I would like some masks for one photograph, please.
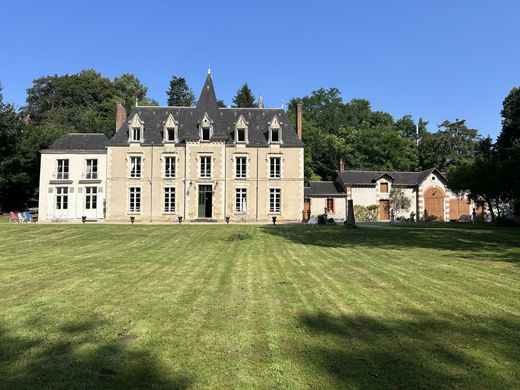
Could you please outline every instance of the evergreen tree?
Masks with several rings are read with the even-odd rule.
[[[195,102],[195,96],[186,81],[183,77],[172,76],[170,81],[169,88],[166,92],[168,98],[167,102],[169,106],[192,106]]]
[[[234,106],[238,108],[250,108],[257,107],[254,95],[249,87],[246,82],[237,92],[233,100]]]

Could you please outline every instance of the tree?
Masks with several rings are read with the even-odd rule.
[[[122,103],[129,112],[135,107],[136,101],[140,104],[144,105],[148,102],[146,97],[147,89],[140,81],[137,77],[130,73],[127,73],[115,78],[113,82],[114,87],[116,91],[116,95],[121,99]]]
[[[247,83],[245,83],[237,92],[233,100],[234,106],[240,108],[251,108],[256,107],[255,97],[252,92]]]
[[[479,140],[478,131],[467,127],[464,120],[456,120],[452,122],[445,120],[439,127],[439,131],[435,133],[427,133],[422,135],[419,147],[419,161],[422,170],[435,167],[442,171],[446,171],[453,167],[457,166],[466,160],[470,159],[474,156],[476,147]]]
[[[173,76],[170,81],[169,88],[166,92],[168,98],[167,102],[169,106],[192,106],[195,102],[195,96],[192,90],[188,85],[186,81],[183,77]]]
[[[504,100],[501,114],[503,118],[502,123],[502,129],[497,141],[497,145],[500,150],[503,150],[513,145],[515,141],[520,139],[520,87],[515,87],[510,92],[508,96]]]
[[[405,195],[404,191],[400,188],[392,187],[389,196],[391,207],[395,210],[397,214],[401,211],[406,211],[410,208],[411,204],[411,199]]]

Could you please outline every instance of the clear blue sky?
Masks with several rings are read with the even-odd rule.
[[[321,87],[339,87],[346,101],[356,97],[369,99],[374,109],[387,111],[397,117],[410,113],[415,119],[422,117],[430,122],[430,131],[445,119],[464,119],[483,134],[496,136],[500,128],[501,103],[512,87],[520,85],[520,1],[439,0],[433,1],[235,1],[182,2],[178,1],[49,1],[7,1],[2,4],[0,79],[4,87],[4,99],[19,106],[25,104],[25,91],[34,79],[49,74],[74,73],[86,68],[92,68],[111,78],[126,72],[133,72],[149,89],[149,96],[165,104],[165,92],[172,74],[184,76],[198,96],[209,63],[213,71],[217,95],[228,104],[241,83],[248,82],[256,95],[261,93],[267,106],[280,106],[282,100],[305,95]]]

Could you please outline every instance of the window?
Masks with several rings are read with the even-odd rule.
[[[274,178],[276,179],[281,177],[281,157],[270,157],[270,162],[269,177],[273,179]]]
[[[140,212],[141,198],[141,188],[139,187],[130,187],[129,190],[129,212],[132,213],[136,213]]]
[[[56,209],[61,210],[67,210],[68,208],[68,187],[57,187],[56,190]]]
[[[87,159],[86,162],[86,166],[85,179],[97,179],[98,177],[98,160],[96,159]]]
[[[137,142],[141,141],[141,127],[132,127],[131,130],[131,134],[130,141]]]
[[[388,183],[382,183],[384,182],[380,183],[380,193],[388,193],[388,187],[389,189]]]
[[[269,202],[269,212],[272,213],[279,213],[281,209],[281,189],[279,188],[272,188],[268,191],[270,191]]]
[[[175,128],[166,128],[166,139],[165,137],[166,142],[174,142],[175,140]]]
[[[173,187],[165,187],[164,190],[164,212],[169,213],[174,213],[175,211],[175,188]]]
[[[85,209],[97,209],[97,187],[86,187],[85,190]]]
[[[67,159],[58,159],[57,162],[57,166],[56,179],[63,180],[67,180],[69,177],[69,160]]]
[[[210,128],[208,127],[203,127],[202,130],[202,141],[209,141],[210,139]]]
[[[141,157],[130,157],[130,178],[140,178],[141,176]]]
[[[279,129],[271,129],[271,142],[276,143],[280,142],[279,131]]]
[[[247,157],[241,157],[243,156],[239,157],[235,157],[235,177],[238,178],[246,178],[247,176]]]
[[[200,177],[203,178],[211,178],[211,156],[201,156],[200,159]]]
[[[327,198],[326,201],[326,207],[329,212],[334,213],[334,199],[332,198]]]
[[[247,190],[244,188],[239,188],[235,189],[235,209],[237,213],[246,213],[247,211]]]
[[[237,142],[246,142],[246,130],[244,128],[241,128],[237,129]]]
[[[176,157],[172,156],[170,157],[165,157],[164,162],[165,163],[164,170],[164,177],[167,178],[175,178],[176,174]]]

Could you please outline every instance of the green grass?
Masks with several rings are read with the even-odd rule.
[[[429,228],[361,228],[290,226],[214,225],[147,226],[137,225],[22,225],[4,224],[0,226],[0,388],[88,389],[111,388],[413,388],[519,388],[520,380],[520,230],[470,226]],[[243,240],[228,240],[229,235],[238,233]]]

